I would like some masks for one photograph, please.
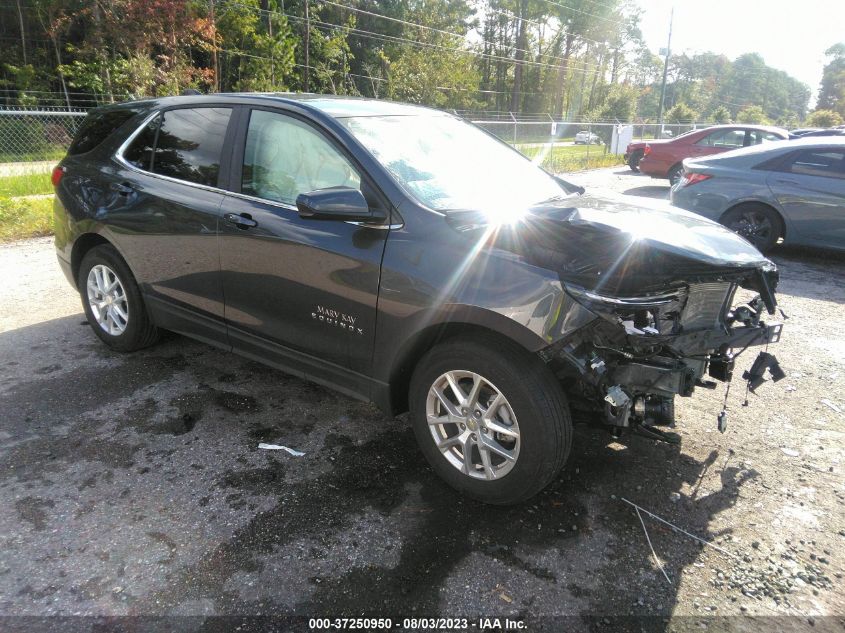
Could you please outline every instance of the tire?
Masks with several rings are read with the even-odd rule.
[[[763,253],[769,252],[783,235],[783,224],[779,214],[772,208],[762,203],[747,203],[736,206],[725,213],[720,220],[723,225],[745,238]]]
[[[643,150],[635,150],[628,159],[627,163],[631,171],[638,172],[639,170],[639,164],[643,156]]]
[[[682,165],[676,165],[670,169],[667,175],[671,186],[673,186],[679,182],[681,178],[683,173],[683,169]]]
[[[555,478],[567,460],[572,442],[572,426],[568,404],[561,386],[543,363],[514,344],[490,336],[463,340],[453,339],[435,346],[420,360],[411,379],[409,399],[412,425],[421,450],[436,473],[451,486],[463,494],[486,503],[503,505],[519,503],[538,493]],[[480,415],[476,416],[476,405],[463,414],[448,379],[451,374],[464,397],[471,395],[477,377],[481,386],[477,405]],[[440,393],[451,402],[451,408],[459,417],[450,416],[442,398],[436,396],[434,390],[440,386]],[[472,470],[467,468],[464,449],[468,445]],[[443,424],[429,424],[429,417],[444,420]],[[439,449],[435,435],[441,441],[447,440],[447,446]],[[491,441],[499,448],[480,450],[479,445],[491,446]],[[513,459],[505,458],[499,449],[504,449]],[[504,397],[504,401],[497,398],[497,393]]]
[[[129,352],[148,347],[158,340],[159,332],[149,318],[138,286],[126,263],[111,245],[101,245],[90,250],[84,257],[80,266],[77,282],[85,313],[92,330],[105,344],[116,351]]]

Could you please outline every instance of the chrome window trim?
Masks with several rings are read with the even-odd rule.
[[[139,173],[159,179],[184,185],[249,201],[256,202],[298,213],[298,208],[294,205],[266,199],[188,181],[142,169],[128,162],[123,155],[126,150],[147,125],[166,110],[156,110],[143,119],[139,125],[124,141],[115,152],[114,159],[122,166],[134,172]],[[382,230],[400,229],[404,224],[370,224],[365,222],[345,221],[345,223]]]

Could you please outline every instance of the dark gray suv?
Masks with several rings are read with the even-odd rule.
[[[111,106],[91,112],[53,177],[56,188],[56,248],[67,278],[78,288],[92,330],[112,349],[129,352],[154,343],[161,328],[184,334],[375,403],[392,415],[409,409],[420,447],[438,474],[464,493],[491,503],[514,503],[537,493],[557,475],[571,450],[573,418],[605,426],[617,434],[636,431],[663,438],[660,426],[672,425],[674,396],[690,396],[697,385],[732,379],[733,349],[777,341],[781,325],[764,317],[775,312],[776,267],[748,243],[718,224],[684,212],[640,207],[593,195],[547,173],[503,143],[455,116],[424,108],[372,100],[311,96],[238,94],[164,98]],[[733,305],[739,287],[759,293],[746,306]]]

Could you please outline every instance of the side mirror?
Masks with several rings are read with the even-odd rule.
[[[371,211],[367,202],[360,190],[343,186],[321,189],[298,195],[296,199],[296,204],[300,217],[317,220],[331,220],[369,222],[383,219],[382,215]]]

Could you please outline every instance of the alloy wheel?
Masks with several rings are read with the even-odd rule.
[[[129,308],[124,287],[115,272],[107,266],[99,264],[91,268],[88,274],[87,283],[87,295],[90,308],[98,324],[104,331],[113,336],[118,336],[125,331],[129,320]]]
[[[730,224],[729,228],[756,245],[768,242],[774,228],[770,219],[767,215],[758,211],[750,211],[746,211]]]
[[[472,371],[448,371],[436,379],[429,390],[426,401],[426,416],[432,438],[442,455],[452,466],[472,478],[490,480],[498,479],[510,472],[518,459],[520,447],[520,433],[516,416],[505,395],[486,378]]]

